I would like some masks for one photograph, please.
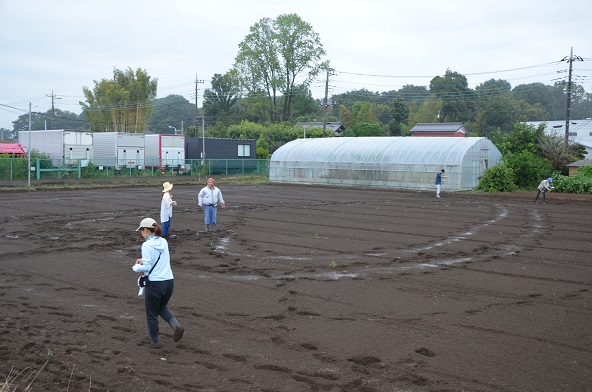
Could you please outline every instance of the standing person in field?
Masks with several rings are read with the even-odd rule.
[[[441,169],[439,173],[437,173],[435,182],[437,190],[436,193],[436,197],[439,198],[440,198],[441,187],[443,179],[447,178],[449,177],[444,175],[445,171],[444,169]]]
[[[535,205],[537,201],[542,191],[543,197],[543,204],[547,203],[546,202],[546,192],[554,188],[551,186],[552,180],[551,176],[549,178],[542,180],[540,184],[538,185],[537,189],[537,193],[533,202]]]
[[[161,237],[162,233],[161,228],[153,218],[144,218],[137,229],[145,240],[141,249],[142,258],[136,260],[132,270],[148,277],[148,282],[144,289],[146,318],[151,341],[151,347],[160,348],[158,317],[162,317],[174,330],[173,338],[176,343],[183,337],[184,329],[168,308],[167,305],[173,293],[174,287],[174,279],[170,263],[169,247],[167,241]]]
[[[206,187],[202,188],[198,195],[198,204],[200,208],[203,208],[204,212],[204,216],[205,230],[206,232],[210,231],[215,232],[217,223],[216,219],[217,211],[217,207],[225,208],[225,203],[221,192],[214,184],[215,182],[213,178],[208,178]]]
[[[172,195],[171,191],[174,185],[169,182],[165,182],[163,185],[161,200],[160,218],[162,226],[162,237],[167,238],[171,237],[169,232],[172,216],[173,210],[173,206],[177,204],[176,201],[172,201]]]

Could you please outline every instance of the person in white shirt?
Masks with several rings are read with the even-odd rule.
[[[225,203],[221,192],[214,184],[214,178],[208,178],[206,187],[202,188],[198,195],[198,204],[200,208],[203,208],[204,214],[205,232],[211,231],[215,232],[217,223],[216,219],[217,211],[217,207],[225,208]]]
[[[543,204],[547,203],[546,202],[546,192],[554,188],[551,186],[552,180],[551,176],[548,179],[542,180],[538,187],[537,188],[537,194],[533,202],[534,203],[536,204],[540,194],[541,194],[542,191],[543,197]]]
[[[170,193],[170,189],[171,191],[174,185],[169,182],[165,182],[163,185],[163,189],[161,199],[161,204],[160,217],[162,228],[162,236],[169,239],[170,235],[169,231],[172,217],[173,210],[173,206],[177,204],[177,202],[172,200],[172,193]]]

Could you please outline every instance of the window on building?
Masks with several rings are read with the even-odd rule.
[[[251,154],[250,149],[251,146],[248,144],[246,145],[238,145],[238,157],[250,157]]]

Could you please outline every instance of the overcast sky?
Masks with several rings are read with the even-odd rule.
[[[364,88],[378,92],[396,90],[407,84],[428,86],[431,79],[449,69],[467,76],[471,89],[489,79],[505,79],[514,86],[525,83],[540,82],[551,85],[559,78],[566,78],[568,64],[559,60],[570,56],[570,48],[586,61],[574,63],[574,80],[592,92],[592,0],[416,0],[412,1],[378,0],[353,1],[345,0],[165,0],[0,0],[0,128],[12,129],[12,121],[27,113],[30,101],[33,111],[44,112],[51,108],[51,93],[55,94],[55,108],[79,113],[83,86],[94,88],[93,80],[112,79],[113,69],[144,68],[152,78],[158,78],[158,98],[177,93],[194,102],[195,78],[206,81],[200,85],[200,98],[215,73],[223,74],[232,67],[240,43],[249,32],[250,27],[265,17],[273,19],[282,14],[296,13],[318,33],[335,74],[330,80],[330,95]],[[320,99],[324,94],[324,80],[313,85],[313,96]]]

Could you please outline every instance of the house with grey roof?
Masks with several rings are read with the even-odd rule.
[[[410,131],[412,136],[418,136],[423,137],[427,136],[444,137],[464,137],[467,135],[467,131],[463,125],[463,124],[459,122],[453,123],[419,123],[414,126]]]
[[[569,164],[565,166],[568,168],[568,175],[570,176],[576,173],[579,168],[581,167],[588,166],[592,166],[592,159],[584,159]]]
[[[326,122],[326,132],[333,132],[334,136],[339,136],[345,129],[344,125],[340,122]],[[324,122],[298,122],[297,125],[303,127],[305,132],[307,128],[318,128],[322,129]]]

